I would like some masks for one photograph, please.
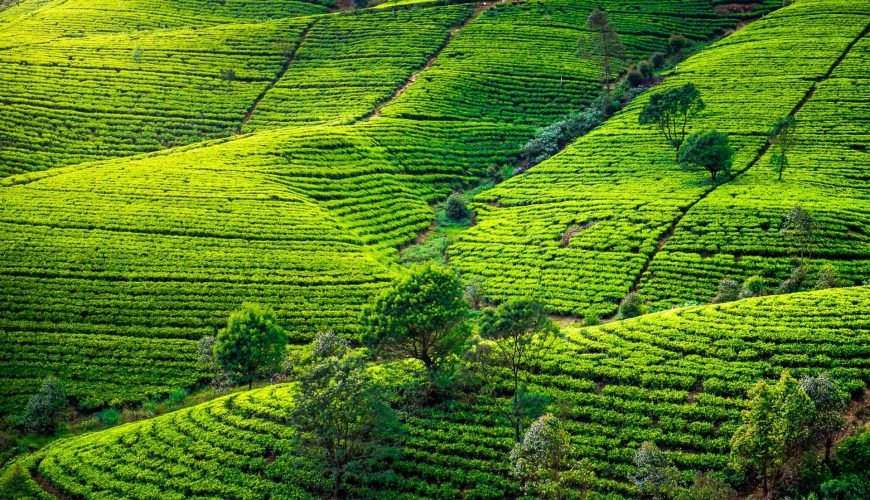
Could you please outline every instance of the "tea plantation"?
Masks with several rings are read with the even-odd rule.
[[[323,472],[302,454],[290,420],[298,383],[284,380],[147,419],[89,433],[76,426],[106,408],[132,413],[175,392],[205,389],[215,373],[197,350],[200,338],[217,335],[242,303],[255,302],[272,309],[295,354],[318,333],[333,332],[360,353],[363,308],[409,272],[403,251],[429,248],[461,279],[466,302],[493,305],[516,299],[536,299],[560,328],[555,345],[533,375],[528,389],[544,398],[571,436],[567,462],[585,464],[594,475],[587,490],[567,497],[632,498],[645,495],[632,480],[641,443],[656,443],[676,466],[675,480],[689,485],[700,471],[754,494],[757,477],[739,478],[729,466],[732,438],[756,381],[825,373],[849,396],[856,423],[870,376],[870,100],[868,96],[870,5],[866,0],[768,0],[518,0],[476,3],[460,0],[0,0],[0,400],[0,498],[12,473],[23,470],[22,491],[40,498],[323,498]],[[496,391],[471,395],[463,389],[414,393],[429,378],[415,362],[377,359],[366,365],[394,399],[406,435],[391,474],[355,476],[341,498],[516,498],[528,493],[510,470],[515,431],[502,415],[512,385],[507,368],[492,369]],[[638,118],[653,96],[692,83],[707,106],[688,122],[687,131],[719,130],[734,149],[732,175],[713,183],[704,171],[682,169],[665,137]],[[590,12],[603,8],[624,47],[616,110],[548,159],[531,166],[523,149],[545,126],[600,102],[602,69],[588,54]],[[32,439],[21,416],[47,376],[61,379],[68,397],[71,437]],[[788,116],[797,120],[787,167],[779,180],[769,133],[776,119]],[[724,278],[740,283],[757,275],[764,296],[711,305]],[[813,242],[801,248],[780,229],[795,206],[813,216]],[[637,88],[625,92],[625,69],[656,54],[664,62]],[[464,220],[449,220],[446,199],[459,192],[472,211]],[[629,319],[619,308],[636,295],[648,314]],[[838,273],[831,289],[812,291],[828,264]],[[780,287],[803,264],[807,276],[794,291]],[[300,368],[284,360],[284,376],[292,378]],[[405,392],[426,401],[409,409]],[[34,449],[6,466],[9,456]]]
[[[665,312],[594,328],[568,329],[541,373],[534,377],[534,387],[565,403],[561,412],[577,455],[590,460],[597,475],[588,497],[633,496],[637,493],[627,481],[635,451],[642,441],[658,442],[682,472],[723,470],[728,460],[728,442],[745,404],[744,391],[759,378],[776,378],[784,367],[798,375],[827,371],[855,391],[870,381],[870,325],[865,314],[870,304],[870,291],[866,287],[747,300],[735,303]],[[191,496],[262,498],[275,496],[304,497],[311,467],[293,458],[294,442],[285,418],[293,400],[293,386],[281,385],[230,396],[145,422],[128,425],[57,444],[27,459],[26,465],[65,495],[100,498],[181,498]],[[397,496],[433,498],[500,498],[518,494],[518,484],[510,478],[505,460],[514,442],[510,427],[499,425],[498,401],[481,398],[472,404],[459,402],[427,408],[405,418],[408,433],[400,462],[394,467],[399,475],[388,484],[362,483],[354,494],[361,496],[379,495],[384,488]]]

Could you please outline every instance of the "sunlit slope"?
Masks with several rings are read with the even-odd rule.
[[[583,57],[578,40],[586,36],[586,25],[589,13],[597,6],[605,9],[626,46],[629,61],[640,60],[659,50],[666,51],[668,37],[673,34],[681,34],[695,40],[705,40],[734,26],[741,16],[716,14],[714,3],[708,0],[639,2],[622,0],[594,1],[545,0],[524,2],[518,5],[502,4],[488,10],[462,30],[435,63],[402,97],[383,109],[384,116],[435,119],[466,119],[546,125],[565,114],[583,108],[599,91],[600,74],[597,65]],[[755,16],[771,8],[774,2],[756,4]]]
[[[386,99],[443,44],[451,28],[471,14],[471,6],[423,8],[398,12],[361,12],[209,27],[137,32],[128,26],[124,34],[63,37],[50,43],[18,44],[0,51],[0,72],[8,76],[0,81],[0,93],[7,118],[0,126],[0,176],[158,150],[238,133],[253,115],[250,129],[296,124],[350,122],[373,112],[377,103]],[[0,41],[21,37],[0,31]]]
[[[870,102],[866,69],[870,63],[870,38],[865,36],[849,52],[830,78],[823,81],[795,117],[798,122],[795,145],[789,156],[789,166],[780,182],[771,165],[769,152],[745,175],[718,189],[690,210],[677,227],[675,233],[652,262],[641,289],[643,294],[661,306],[678,304],[688,300],[707,301],[715,295],[718,281],[725,277],[740,280],[755,274],[764,277],[770,287],[774,288],[795,265],[790,256],[796,251],[779,231],[784,215],[795,205],[799,205],[815,218],[817,226],[815,240],[810,250],[811,260],[807,284],[812,285],[822,264],[830,261],[848,281],[870,280],[870,161],[867,150],[870,140]],[[794,49],[812,54],[812,43]]]
[[[211,26],[219,24],[248,23],[280,18],[304,16],[328,12],[333,3],[329,0],[300,1],[290,0],[227,0],[223,1],[201,0],[13,0],[14,4],[0,12],[0,47],[12,47],[49,42],[67,38],[78,38],[99,34],[150,31],[170,28]]]
[[[679,221],[685,211],[711,191],[730,189],[729,184],[715,189],[704,172],[682,172],[675,162],[674,152],[654,128],[638,126],[638,113],[649,98],[641,96],[624,111],[553,158],[479,196],[477,226],[463,234],[451,251],[451,262],[465,274],[483,276],[486,293],[495,298],[538,296],[553,312],[609,314],[632,287],[660,243],[666,240],[670,226]],[[690,124],[690,131],[714,128],[727,133],[736,149],[735,172],[756,165],[749,172],[770,182],[776,179],[765,158],[754,164],[774,118],[790,113],[804,99],[817,79],[823,78],[866,27],[868,9],[839,0],[801,1],[745,28],[685,62],[661,86],[666,89],[692,82],[700,89],[708,109]],[[861,260],[841,267],[845,278],[856,281],[867,275],[870,261]],[[771,215],[784,206],[781,192],[772,191],[759,195],[770,201]],[[833,227],[819,245],[850,236],[847,226]],[[791,181],[787,174],[785,187],[800,180],[799,165],[795,165]],[[796,164],[816,163],[793,152]],[[713,289],[692,298],[701,301],[710,300]],[[859,243],[853,251],[865,258],[867,248]],[[827,196],[829,206],[840,206],[838,199]],[[815,140],[805,128],[803,142]],[[852,93],[843,93],[843,98],[856,99]],[[817,95],[825,94],[824,81]],[[866,127],[858,120],[851,127]],[[851,210],[860,212],[863,202]],[[838,181],[821,178],[820,183]]]
[[[599,327],[569,330],[556,347],[530,389],[548,394],[572,438],[574,459],[588,458],[597,473],[589,495],[637,496],[626,477],[633,472],[633,455],[643,441],[652,441],[666,451],[688,480],[695,471],[725,471],[728,460],[728,443],[744,409],[746,390],[760,378],[775,379],[786,368],[795,376],[828,372],[850,390],[859,391],[870,379],[866,360],[870,350],[870,327],[865,312],[870,305],[870,291],[866,287],[753,299],[728,304],[665,312]],[[179,498],[192,495],[269,497],[279,495],[303,496],[317,474],[313,467],[293,457],[292,430],[284,421],[293,398],[290,386],[275,386],[235,395],[171,414],[56,444],[28,460],[31,468],[60,492],[85,497]],[[405,419],[408,430],[403,459],[395,467],[399,477],[384,485],[374,476],[355,486],[357,496],[399,494],[432,497],[501,498],[518,494],[518,485],[511,479],[507,458],[513,445],[513,431],[494,406],[508,401],[479,397],[475,400],[425,408]]]

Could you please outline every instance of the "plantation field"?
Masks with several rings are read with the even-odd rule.
[[[386,8],[326,15],[280,18],[277,4],[227,2],[219,9],[188,1],[158,6],[175,21],[159,25],[100,25],[107,18],[74,3],[23,3],[0,14],[0,37],[15,37],[50,18],[78,19],[84,34],[69,37],[58,20],[57,40],[39,39],[0,50],[0,62],[15,78],[1,80],[8,118],[1,127],[3,173],[29,172],[0,179],[0,247],[6,259],[0,266],[0,323],[5,391],[0,413],[18,411],[42,378],[53,372],[70,381],[70,393],[85,409],[138,400],[197,382],[204,376],[195,356],[195,340],[217,331],[240,302],[253,299],[273,308],[295,343],[327,328],[347,337],[356,333],[358,308],[395,276],[396,251],[432,224],[434,202],[481,179],[489,168],[515,164],[521,147],[537,124],[587,103],[596,88],[590,62],[576,57],[574,45],[591,6],[539,1],[487,11],[461,5],[392,10]],[[576,97],[538,111],[540,103],[557,102],[564,88],[548,84],[534,92],[498,97],[495,106],[504,110],[522,100],[512,120],[500,121],[495,114],[456,113],[450,121],[427,115],[428,104],[413,97],[414,92],[439,95],[440,65],[464,55],[495,71],[487,77],[496,84],[506,63],[512,74],[526,79],[545,69],[550,83],[561,77],[560,64],[578,73]],[[655,35],[639,35],[631,50],[641,55],[647,42],[663,45],[672,28],[699,39],[737,21],[737,16],[709,16],[709,2],[694,2],[688,11],[671,2],[634,12],[617,1],[627,34],[638,26],[666,23]],[[568,26],[562,37],[525,37],[529,49],[549,54],[555,64],[490,48],[516,46],[517,25],[539,17],[538,30]],[[114,338],[122,345],[102,373],[81,368],[93,345],[109,345]],[[166,146],[235,134],[240,127],[244,135],[151,153]],[[155,352],[152,368],[146,345],[159,339],[172,343],[172,350]],[[390,96],[417,70],[420,76],[392,100]],[[135,158],[96,162],[95,158],[138,154]],[[153,377],[163,362],[172,376]],[[124,4],[132,12],[143,7],[134,2]],[[690,14],[676,21],[675,11]]]
[[[783,368],[798,376],[826,371],[854,392],[862,389],[870,379],[870,326],[865,313],[870,304],[870,289],[864,287],[753,299],[721,305],[670,311],[593,328],[569,328],[533,382],[533,389],[548,394],[567,426],[576,456],[589,459],[597,474],[589,497],[630,497],[637,493],[625,479],[634,469],[632,457],[642,441],[654,441],[668,453],[687,479],[694,470],[723,471],[728,459],[728,443],[746,403],[745,392],[758,378],[776,379]],[[131,424],[54,445],[27,459],[27,464],[62,493],[85,497],[178,498],[190,495],[256,497],[283,495],[301,496],[314,479],[312,468],[293,456],[292,431],[284,422],[292,399],[292,386],[284,385],[233,395],[145,422]],[[479,397],[474,403],[455,401],[404,416],[408,432],[401,461],[395,467],[399,477],[387,485],[373,481],[357,484],[358,496],[374,496],[384,487],[394,495],[434,498],[499,498],[518,494],[518,486],[510,477],[506,458],[513,444],[513,431],[494,406],[506,401]]]
[[[768,245],[778,237],[781,218],[796,202],[814,200],[822,226],[816,257],[831,259],[848,284],[856,284],[870,275],[870,250],[866,243],[867,190],[853,179],[849,191],[837,190],[838,177],[845,185],[850,176],[866,177],[865,161],[849,162],[855,151],[834,136],[817,143],[814,138],[836,120],[867,135],[865,122],[823,110],[826,93],[832,102],[850,98],[861,86],[844,84],[837,71],[848,71],[864,45],[850,46],[866,32],[867,9],[850,2],[832,0],[799,2],[752,24],[679,65],[661,86],[666,89],[692,82],[698,87],[708,108],[690,125],[691,131],[712,128],[728,133],[736,152],[733,170],[746,173],[730,183],[714,187],[704,172],[682,172],[674,161],[674,153],[652,127],[640,127],[636,121],[648,97],[640,96],[628,108],[551,159],[477,197],[477,225],[462,235],[451,249],[451,263],[467,276],[475,275],[483,278],[485,293],[494,298],[537,297],[557,313],[610,315],[641,276],[650,260],[649,284],[641,289],[658,305],[677,305],[689,300],[707,302],[715,295],[717,281],[742,266],[735,278],[761,270],[775,285],[787,277],[791,266],[781,241],[777,241],[779,260],[755,258],[727,256],[731,243],[719,226],[724,219],[741,239],[745,254],[752,254],[753,244]],[[798,159],[783,183],[778,183],[766,157],[758,159],[773,119],[799,108],[798,121],[806,123],[802,148],[819,152]],[[694,220],[708,205],[716,223],[709,222],[714,247],[702,244],[692,247],[699,254],[671,253],[692,241],[704,241],[704,229]],[[751,241],[765,219],[770,227],[763,243]],[[819,165],[818,154],[830,155],[827,166]],[[832,177],[820,175],[839,167],[849,165]],[[749,193],[737,202],[734,196],[745,191]],[[564,247],[564,235],[573,234]]]

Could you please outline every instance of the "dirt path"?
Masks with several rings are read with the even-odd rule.
[[[297,42],[289,52],[284,63],[274,79],[270,81],[268,85],[263,90],[255,99],[244,116],[235,134],[240,134],[245,124],[249,122],[260,103],[271,89],[280,81],[292,65],[295,59],[295,55],[304,42],[308,34],[317,21],[315,20],[308,24],[302,32]]]
[[[410,76],[403,85],[398,88],[390,97],[377,105],[372,113],[360,120],[365,121],[380,118],[382,108],[393,102],[397,99],[417,80],[421,73],[431,68],[439,58],[450,43],[458,34],[462,29],[475,19],[483,12],[497,3],[495,2],[478,2],[471,14],[465,20],[454,26],[441,46],[427,61],[421,69]]]

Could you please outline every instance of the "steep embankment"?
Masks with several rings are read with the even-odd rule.
[[[553,350],[531,388],[547,395],[569,431],[574,448],[571,459],[588,458],[596,473],[590,494],[636,495],[628,480],[635,451],[643,441],[653,441],[666,451],[688,480],[694,470],[723,471],[728,459],[728,444],[745,404],[745,391],[759,378],[775,379],[784,368],[796,376],[826,371],[852,391],[860,392],[870,380],[866,361],[870,352],[870,326],[865,315],[870,303],[870,289],[865,287],[752,299],[727,304],[670,311],[598,327],[569,330]],[[292,401],[291,386],[275,386],[220,399],[172,414],[58,443],[23,461],[35,476],[59,494],[87,497],[178,498],[191,495],[268,497],[305,494],[297,488],[315,485],[316,469],[294,457],[291,431],[283,417]],[[399,476],[386,485],[374,478],[356,487],[360,496],[374,495],[379,490],[426,497],[500,498],[518,494],[517,485],[511,478],[506,460],[513,444],[512,431],[495,407],[508,401],[480,397],[472,402],[455,401],[423,409],[406,419],[408,430],[403,459],[394,467]]]

